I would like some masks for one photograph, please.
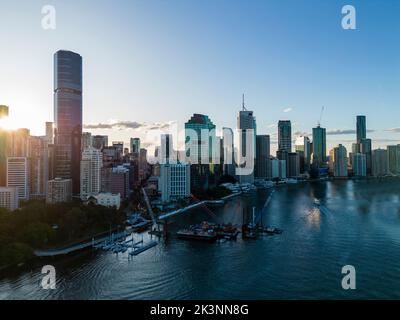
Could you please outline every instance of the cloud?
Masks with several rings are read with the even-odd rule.
[[[311,134],[306,132],[296,131],[295,133],[294,131],[294,136],[297,137],[306,136],[310,136]]]
[[[282,111],[285,113],[291,112],[293,109],[289,107],[290,108],[286,108]]]
[[[149,124],[145,123],[141,123],[133,121],[111,121],[108,123],[86,124],[84,125],[84,129],[114,129],[120,130],[139,129],[156,130],[160,130],[168,128],[170,124],[168,123],[153,123]]]
[[[384,130],[390,132],[400,133],[400,128],[393,128],[389,129]]]
[[[334,129],[326,132],[327,135],[343,135],[352,134],[356,134],[356,130],[352,129],[348,129],[342,130],[338,129]],[[367,130],[368,133],[374,132],[374,130]]]

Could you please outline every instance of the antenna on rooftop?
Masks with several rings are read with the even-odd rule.
[[[247,111],[246,107],[245,106],[245,96],[246,95],[242,94],[242,109],[243,111]]]

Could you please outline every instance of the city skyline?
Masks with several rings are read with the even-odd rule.
[[[10,106],[9,127],[28,127],[35,136],[43,134],[43,123],[52,119],[52,67],[50,58],[59,48],[78,52],[84,57],[83,100],[83,123],[95,134],[108,134],[111,141],[123,141],[127,144],[131,137],[143,137],[148,130],[176,120],[183,125],[195,111],[208,115],[218,128],[227,127],[235,128],[236,114],[240,109],[241,93],[246,93],[246,103],[256,116],[258,133],[271,135],[271,153],[276,149],[278,121],[291,119],[293,139],[300,133],[311,135],[311,129],[317,125],[321,106],[325,106],[321,126],[327,129],[327,151],[342,142],[349,151],[356,135],[354,117],[360,114],[368,117],[368,136],[374,141],[373,149],[400,142],[396,119],[400,114],[395,107],[400,95],[397,90],[400,47],[394,40],[400,25],[394,13],[399,4],[392,0],[384,3],[354,1],[358,16],[358,30],[343,30],[340,25],[342,1],[333,1],[328,4],[311,1],[299,3],[290,0],[283,13],[277,1],[246,3],[239,1],[234,3],[205,1],[193,11],[191,5],[178,2],[166,3],[156,1],[151,3],[123,2],[118,6],[100,2],[95,15],[88,4],[81,5],[78,12],[73,11],[74,5],[55,1],[58,22],[56,30],[46,31],[40,27],[40,7],[33,3],[27,3],[23,29],[19,20],[6,17],[1,23],[9,27],[0,29],[0,35],[9,45],[0,64],[7,76],[0,80],[2,103]],[[26,24],[32,26],[31,41],[20,42]],[[7,9],[18,17],[18,7],[11,3],[5,3]],[[33,58],[16,61],[28,47]],[[75,18],[73,25],[67,23],[73,13]],[[18,91],[21,86],[26,88],[22,96]],[[93,36],[88,47],[87,39],[89,34]],[[91,26],[85,25],[86,19],[91,19]],[[152,24],[145,20],[151,16]]]

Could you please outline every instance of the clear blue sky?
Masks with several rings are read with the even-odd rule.
[[[52,77],[53,53],[59,49],[67,49],[80,53],[84,60],[84,120],[85,124],[110,123],[114,121],[159,122],[174,121],[185,122],[194,112],[207,114],[217,126],[236,127],[236,114],[241,104],[241,94],[245,93],[248,107],[256,112],[258,133],[269,133],[275,140],[276,128],[272,126],[280,119],[292,119],[293,131],[310,133],[318,121],[321,105],[325,106],[322,124],[328,131],[354,129],[356,114],[365,114],[374,147],[400,143],[400,133],[386,130],[400,127],[400,0],[337,1],[333,0],[231,0],[107,1],[103,0],[33,1],[0,1],[0,38],[1,44],[0,67],[0,104],[10,104],[12,120],[20,127],[29,127],[33,134],[44,134],[44,122],[53,119]],[[57,15],[57,29],[52,31],[41,29],[41,7],[47,4],[55,5]],[[357,30],[342,30],[341,25],[341,7],[346,4],[354,5],[357,11]],[[103,130],[93,132],[108,134],[111,140],[128,140],[129,136],[140,136],[140,132],[132,130]],[[354,134],[328,135],[329,146],[340,141],[348,143],[354,139]]]

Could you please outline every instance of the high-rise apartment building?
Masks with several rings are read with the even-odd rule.
[[[82,200],[87,200],[91,196],[99,193],[101,189],[101,170],[103,162],[102,154],[100,150],[90,147],[83,150],[81,163],[80,186],[80,196]]]
[[[388,155],[387,150],[383,149],[374,149],[376,150],[372,150],[372,175],[376,177],[388,175],[389,173],[389,166]]]

